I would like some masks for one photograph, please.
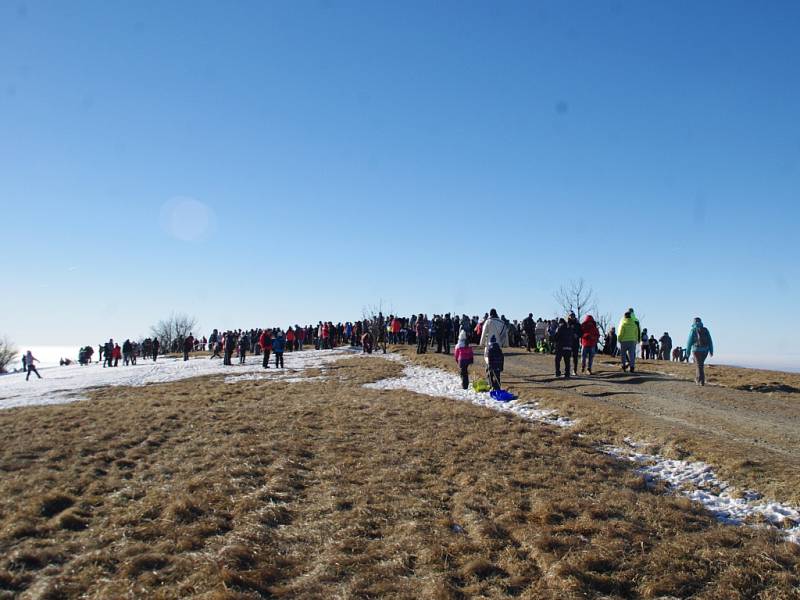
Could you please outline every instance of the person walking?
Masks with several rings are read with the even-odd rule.
[[[42,378],[35,366],[33,362],[41,362],[33,356],[31,351],[29,349],[25,354],[23,358],[25,366],[27,372],[26,377],[26,381],[28,381],[30,376],[31,372],[35,373],[40,380]]]
[[[508,347],[509,343],[509,328],[507,324],[499,318],[496,309],[492,308],[490,311],[489,316],[484,322],[481,330],[480,345],[485,346],[490,339],[494,336],[498,344],[502,347]]]
[[[487,365],[486,372],[492,390],[497,391],[501,389],[501,376],[504,366],[504,355],[502,349],[495,336],[493,335],[490,340],[485,349],[484,357]]]
[[[576,343],[574,330],[564,318],[559,319],[555,334],[551,337],[555,348],[555,375],[557,378],[561,377],[561,362],[563,358],[565,372],[565,379],[570,379],[570,359],[573,353],[573,348]]]
[[[696,385],[704,386],[706,381],[704,368],[707,357],[714,354],[713,340],[709,331],[704,325],[700,317],[695,317],[687,342],[686,354],[693,357],[696,365],[696,374],[695,381]]]
[[[625,312],[617,328],[617,338],[620,348],[621,362],[622,370],[626,372],[629,368],[632,374],[635,370],[636,346],[640,338],[640,333],[639,322],[632,315],[630,310]]]
[[[596,352],[596,348],[600,337],[600,332],[592,315],[586,315],[581,326],[582,333],[580,342],[582,348],[581,373],[585,372],[587,367],[587,357],[588,359],[588,373],[592,376],[592,370],[593,358]]]
[[[472,349],[469,344],[466,331],[462,330],[459,334],[458,342],[454,354],[455,360],[459,367],[463,389],[468,389],[469,383],[469,367],[474,361],[474,354]]]

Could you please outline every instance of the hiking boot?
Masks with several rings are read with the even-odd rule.
[[[581,373],[584,373],[585,371],[585,366],[582,366],[581,369]]]
[[[556,372],[555,376],[556,378],[560,378],[561,377],[561,373],[560,372]]]
[[[593,375],[593,373],[591,369],[589,369],[588,372],[589,375]]]

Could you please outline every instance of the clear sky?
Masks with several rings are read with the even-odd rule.
[[[554,289],[567,280],[583,277],[595,288],[601,310],[615,315],[633,305],[651,331],[669,330],[681,345],[694,315],[705,317],[721,356],[763,353],[800,365],[792,319],[800,303],[797,235],[800,191],[800,8],[797,2],[272,2],[61,2],[0,2],[0,213],[6,258],[0,291],[0,332],[21,344],[81,344],[145,334],[151,324],[174,309],[197,315],[204,329],[357,318],[363,306],[381,300],[401,313],[454,311],[481,314],[493,306],[510,317],[555,314]]]

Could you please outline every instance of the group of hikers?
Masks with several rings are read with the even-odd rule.
[[[208,350],[210,359],[220,358],[224,365],[244,364],[248,354],[262,357],[262,367],[269,368],[272,355],[275,368],[283,368],[283,353],[303,350],[308,344],[317,349],[330,349],[346,345],[370,354],[377,346],[385,352],[387,344],[414,345],[417,353],[422,354],[435,346],[435,352],[449,354],[453,343],[464,387],[469,385],[468,367],[475,360],[470,344],[483,346],[487,378],[492,388],[499,390],[504,361],[503,348],[516,347],[554,355],[556,377],[577,375],[580,357],[580,372],[592,375],[594,358],[598,352],[619,357],[623,371],[635,372],[638,345],[643,359],[688,361],[691,355],[696,365],[695,383],[705,385],[704,363],[709,355],[713,356],[713,343],[709,332],[700,319],[695,317],[685,348],[673,348],[671,338],[666,331],[658,340],[642,326],[631,307],[625,313],[617,326],[604,331],[591,315],[585,315],[580,321],[573,311],[559,319],[534,319],[532,313],[520,321],[510,321],[493,308],[481,318],[475,316],[443,314],[429,318],[423,313],[405,317],[390,315],[387,319],[380,313],[373,318],[335,324],[331,321],[319,321],[317,325],[229,330],[214,329],[208,337],[195,338],[191,332],[162,345],[157,337],[149,337],[139,341],[126,340],[120,345],[112,339],[98,345],[98,360],[105,367],[136,365],[139,356],[157,361],[159,354],[182,352],[184,360],[189,360],[191,353]],[[80,349],[78,361],[81,365],[91,364],[94,353],[92,345]],[[40,375],[33,364],[36,359],[28,352],[23,358],[23,370]]]

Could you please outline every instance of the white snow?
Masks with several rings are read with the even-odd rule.
[[[140,359],[137,365],[105,368],[96,363],[86,366],[74,365],[41,369],[42,380],[32,374],[29,381],[25,381],[25,374],[18,373],[0,377],[0,409],[24,406],[59,404],[85,399],[83,393],[87,389],[104,386],[141,386],[153,383],[161,383],[201,376],[221,374],[231,375],[225,381],[234,381],[243,376],[255,379],[281,377],[285,380],[297,380],[299,373],[310,368],[321,367],[352,353],[346,349],[294,352],[284,354],[285,370],[274,369],[274,358],[269,370],[262,369],[260,356],[249,356],[244,365],[223,366],[221,359],[195,358],[185,361],[178,359],[160,357],[156,363]]]
[[[636,470],[644,476],[649,485],[656,480],[664,481],[677,492],[701,504],[719,520],[725,524],[740,525],[755,522],[755,526],[771,526],[780,529],[786,540],[800,544],[800,508],[787,505],[772,501],[763,501],[761,494],[753,491],[739,492],[727,482],[719,479],[711,466],[701,461],[688,461],[669,459],[659,455],[638,451],[644,444],[625,439],[629,447],[603,446],[602,451],[621,460],[627,460],[638,465]]]
[[[560,416],[554,410],[539,408],[539,402],[519,399],[508,402],[500,402],[495,400],[487,393],[476,392],[472,389],[463,390],[459,376],[437,368],[431,368],[412,364],[398,354],[376,355],[391,360],[402,362],[405,366],[402,377],[387,379],[363,385],[367,388],[385,390],[406,390],[431,396],[444,397],[469,402],[503,412],[510,412],[528,420],[541,422],[562,427],[571,427],[575,422],[566,417]]]

